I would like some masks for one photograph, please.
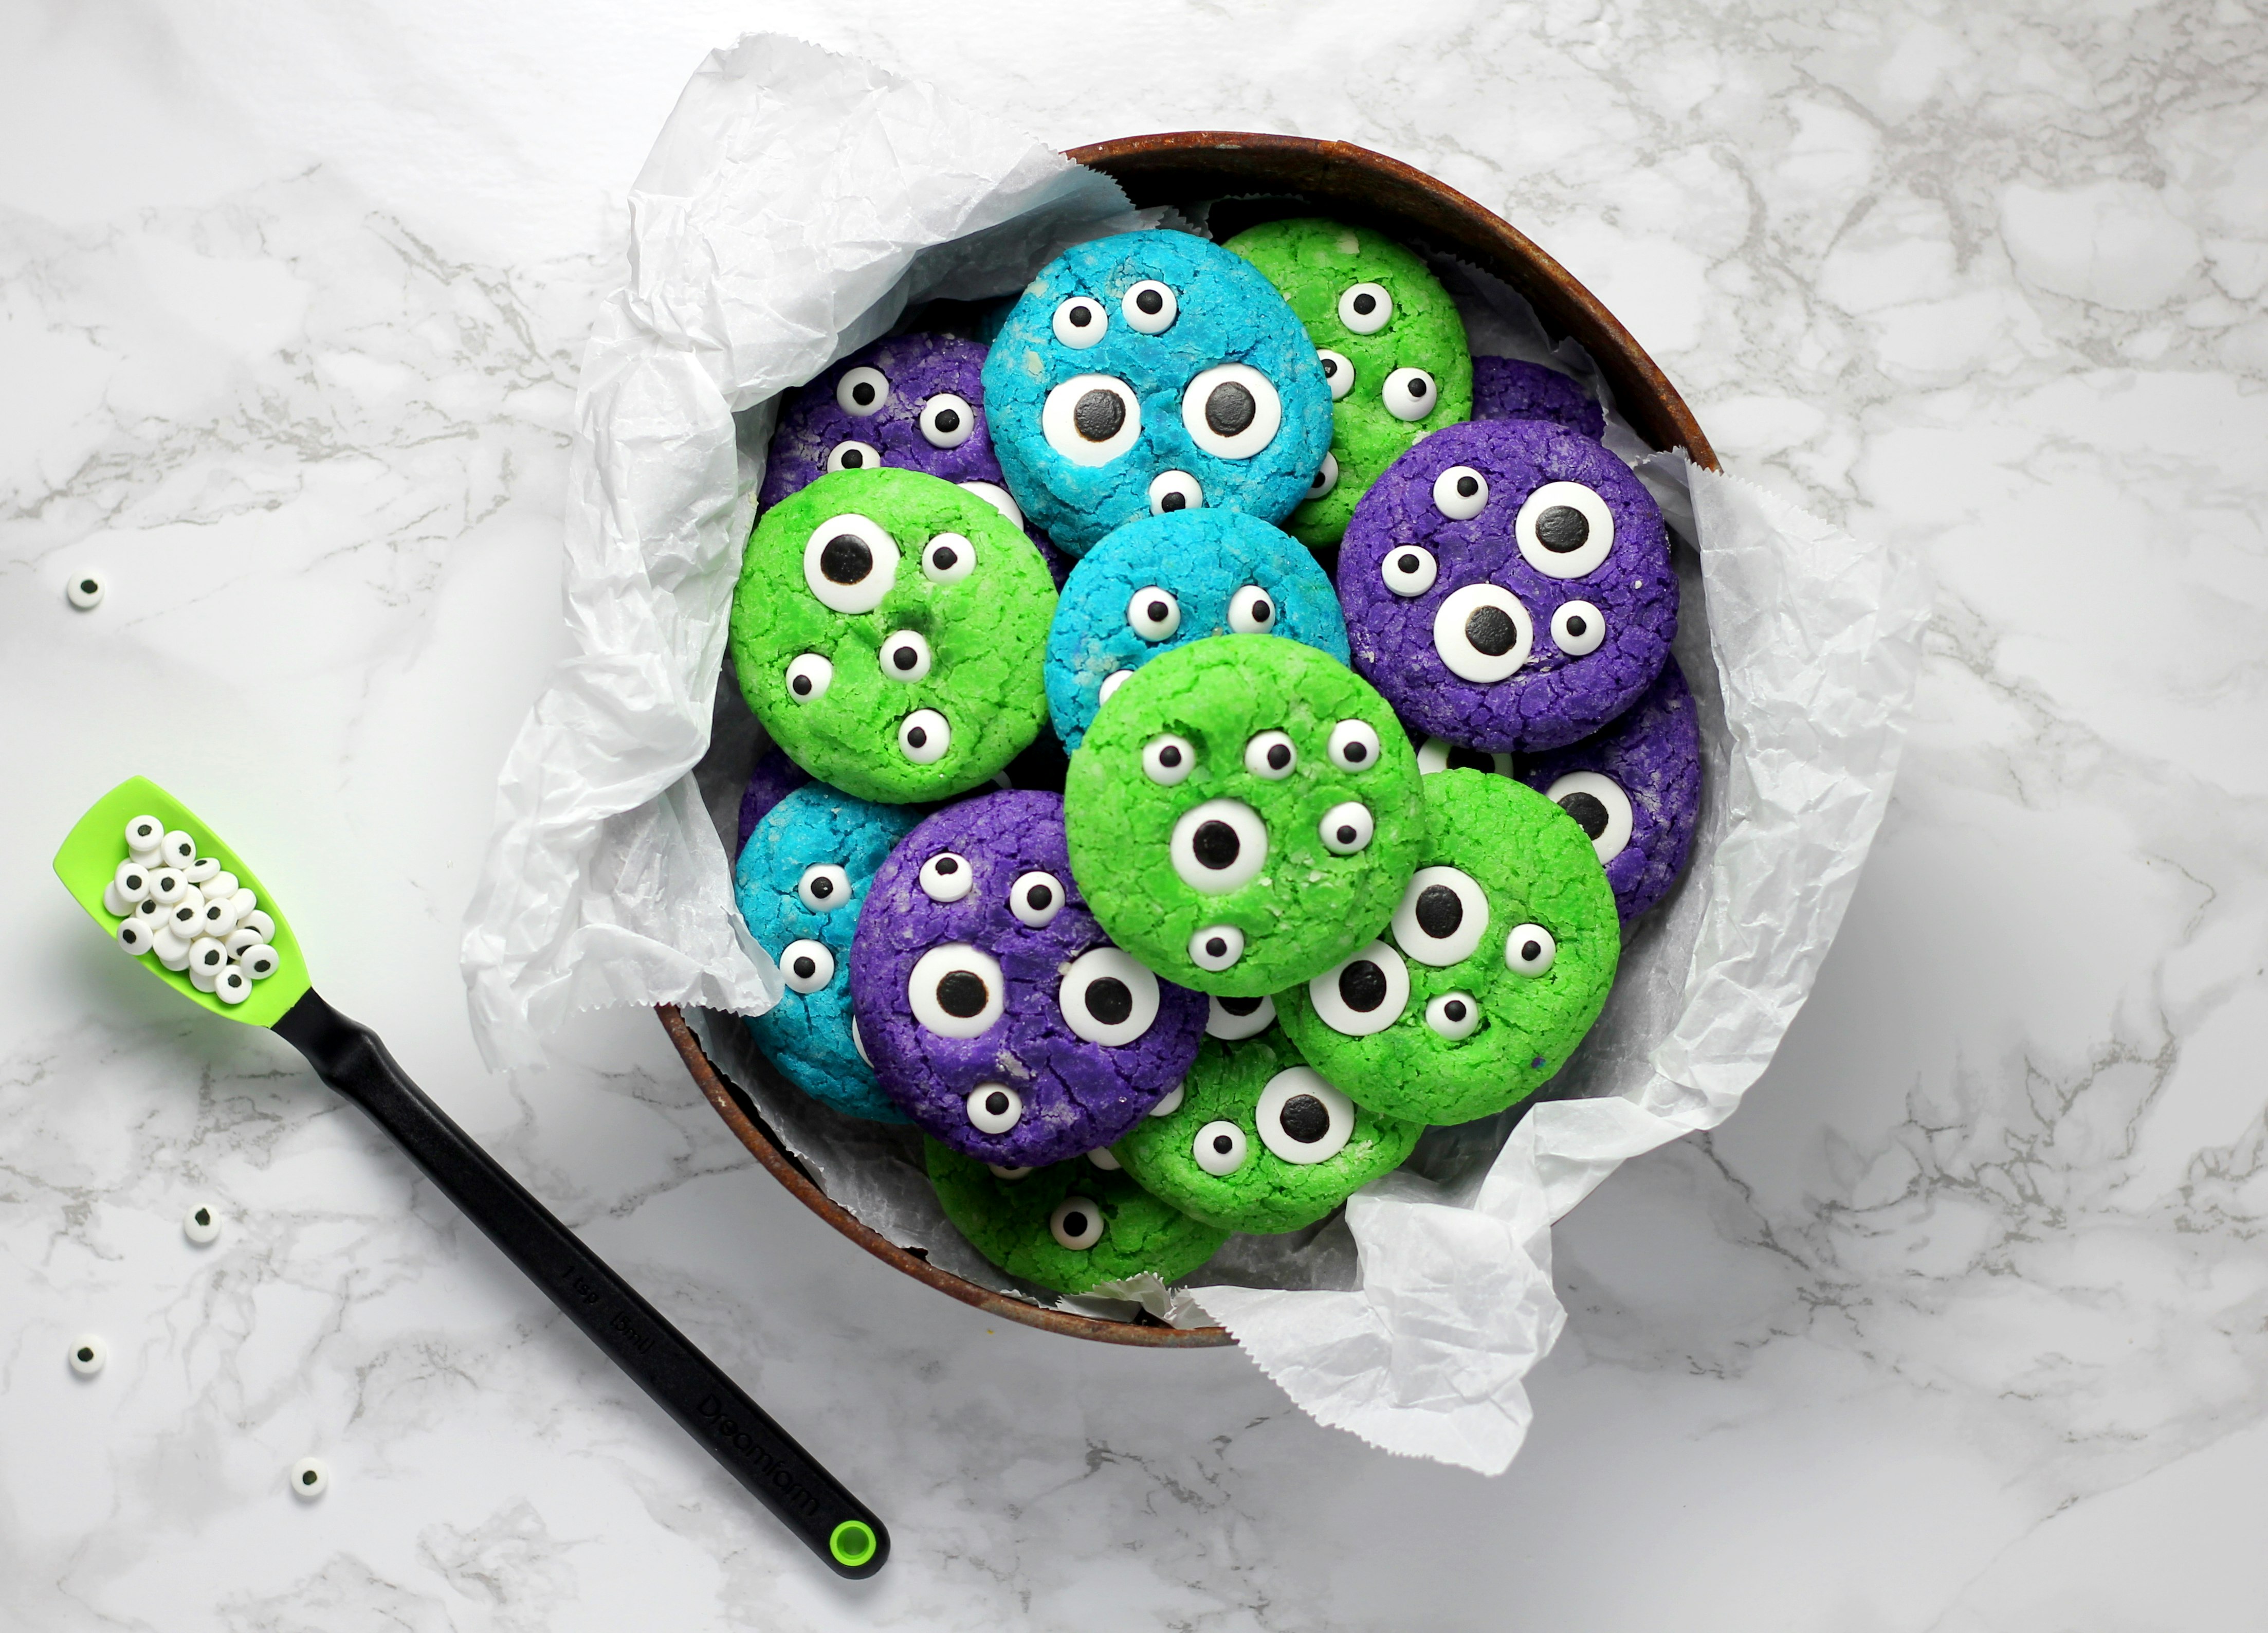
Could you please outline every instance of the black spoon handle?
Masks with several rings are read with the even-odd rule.
[[[596,1255],[409,1079],[373,1031],[338,1013],[311,987],[272,1028],[306,1057],[323,1081],[368,1113],[465,1214],[677,1422],[840,1576],[857,1578],[874,1575],[888,1557],[889,1536],[879,1518],[852,1496],[734,1383]]]

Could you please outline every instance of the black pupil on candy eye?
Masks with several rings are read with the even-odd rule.
[[[1521,957],[1523,962],[1535,962],[1542,957],[1542,945],[1538,942],[1532,940],[1523,943],[1521,949]]]
[[[918,663],[918,654],[909,644],[899,647],[892,653],[892,661],[895,667],[902,670],[910,670]]]
[[[1226,957],[1227,950],[1227,943],[1224,938],[1216,936],[1209,939],[1205,944],[1205,950],[1209,957],[1219,958]]]
[[[1300,1093],[1291,1097],[1279,1108],[1278,1119],[1283,1131],[1292,1139],[1302,1143],[1311,1143],[1324,1137],[1329,1132],[1330,1119],[1329,1111],[1316,1097]]]
[[[926,728],[915,726],[907,732],[907,742],[912,748],[918,749],[925,747],[927,740]]]
[[[1231,1136],[1224,1134],[1216,1135],[1211,1143],[1217,1154],[1226,1156],[1233,1150],[1234,1142]]]
[[[791,683],[791,690],[799,696],[808,695],[812,688],[812,683],[807,676],[798,675]]]
[[[83,1363],[92,1361],[93,1353],[91,1348],[82,1346],[77,1352],[77,1358]]]
[[[1107,441],[1120,431],[1125,419],[1125,408],[1116,393],[1096,388],[1083,394],[1073,409],[1074,428],[1084,440],[1097,442]],[[1074,322],[1079,320],[1081,313],[1073,312]]]
[[[941,432],[949,433],[958,429],[961,423],[959,412],[954,409],[947,408],[939,411],[935,417],[936,427]]]
[[[1290,765],[1292,756],[1292,750],[1288,744],[1278,743],[1270,746],[1266,754],[1266,760],[1271,769],[1283,770]]]
[[[83,594],[93,594],[98,587],[98,582],[92,579],[87,579],[81,581],[80,587]]]
[[[850,394],[854,402],[863,406],[870,404],[873,402],[876,395],[874,387],[870,382],[861,381],[853,386]]]
[[[1343,757],[1351,765],[1359,765],[1367,757],[1367,746],[1359,740],[1348,742],[1343,750]]]
[[[1135,297],[1135,303],[1138,308],[1147,314],[1155,315],[1163,309],[1163,297],[1157,290],[1143,290]]]
[[[810,886],[810,892],[814,897],[823,899],[832,895],[834,890],[833,880],[822,876],[813,880]]]
[[[1557,553],[1567,553],[1581,549],[1589,538],[1590,524],[1580,511],[1567,506],[1554,506],[1547,508],[1536,521],[1535,537],[1546,549]]]
[[[954,971],[946,974],[939,983],[937,995],[941,1008],[954,1017],[965,1019],[982,1012],[988,1000],[988,993],[983,978],[969,971]],[[997,1115],[1006,1111],[1005,1097],[996,1095],[988,1098],[986,1106]]]
[[[1103,978],[1090,984],[1086,992],[1085,1006],[1091,1016],[1106,1025],[1119,1025],[1130,1017],[1133,1009],[1132,994],[1124,983],[1114,978]]]
[[[1454,934],[1461,925],[1464,913],[1464,905],[1457,892],[1446,885],[1433,884],[1421,891],[1415,907],[1415,917],[1419,927],[1428,937],[1443,940]]]
[[[936,863],[936,870],[940,876],[949,876],[958,871],[959,864],[955,858],[949,856],[939,858]]]
[[[846,449],[842,453],[840,463],[845,469],[858,469],[864,465],[864,454],[858,449]]]
[[[1090,1227],[1086,1216],[1074,1209],[1064,1216],[1064,1226],[1065,1234],[1074,1238],[1084,1237]]]
[[[1398,558],[1396,565],[1397,571],[1407,576],[1415,576],[1420,570],[1422,565],[1419,558],[1413,554],[1406,554]]]
[[[1374,296],[1366,292],[1355,296],[1351,303],[1354,309],[1359,314],[1367,315],[1375,310],[1377,303]]]
[[[1145,610],[1146,618],[1153,624],[1161,624],[1165,622],[1170,610],[1165,602],[1154,601],[1147,604]]]
[[[1466,1017],[1467,1007],[1462,1001],[1453,1000],[1444,1005],[1444,1016],[1453,1023],[1460,1023]]]
[[[995,1117],[1005,1115],[1010,1108],[1010,1103],[1006,1095],[1003,1092],[996,1090],[987,1096],[984,1105],[988,1113]]]
[[[794,972],[800,979],[809,979],[814,975],[817,966],[814,960],[807,956],[802,956],[796,959],[793,965]]]
[[[1359,1013],[1368,1013],[1381,1005],[1388,996],[1388,984],[1384,972],[1373,962],[1364,958],[1348,964],[1341,972],[1337,984],[1341,998],[1350,1009]]]
[[[1257,997],[1247,998],[1230,998],[1225,997],[1218,1000],[1222,1009],[1232,1016],[1247,1016],[1256,1012],[1263,1000]]]
[[[1241,841],[1234,829],[1229,824],[1218,820],[1209,820],[1200,825],[1192,839],[1192,849],[1197,861],[1209,869],[1224,869],[1235,862],[1241,851]]]
[[[1414,397],[1422,397],[1426,395],[1431,382],[1421,377],[1410,381],[1408,385],[1409,393]]]
[[[1565,796],[1559,802],[1563,809],[1574,819],[1590,839],[1595,840],[1602,836],[1609,825],[1609,814],[1602,801],[1588,792],[1576,792]]]
[[[1517,629],[1512,617],[1501,609],[1494,606],[1483,606],[1475,610],[1467,619],[1464,632],[1469,643],[1480,652],[1491,656],[1500,656],[1511,650],[1517,639]]]
[[[1027,905],[1035,912],[1043,911],[1053,902],[1053,890],[1047,885],[1035,885],[1028,890],[1027,898]]]
[[[1176,746],[1169,744],[1160,750],[1157,757],[1161,765],[1170,768],[1181,765],[1182,757],[1180,749]]]
[[[830,581],[845,585],[855,584],[864,580],[873,569],[873,553],[867,542],[850,535],[841,535],[828,541],[821,551],[821,566],[823,575]]]
[[[202,1208],[196,1210],[195,1217],[197,1223],[201,1226],[208,1225],[210,1222],[210,1217],[209,1210]]]
[[[1567,618],[1565,624],[1567,633],[1571,636],[1579,639],[1584,635],[1587,629],[1587,622],[1579,614]]]
[[[1072,307],[1067,315],[1069,322],[1075,328],[1086,328],[1092,322],[1093,314],[1089,307],[1083,303]]]
[[[1351,824],[1343,824],[1336,830],[1336,837],[1341,845],[1351,846],[1356,842],[1358,836],[1358,830]]]
[[[1188,503],[1186,495],[1177,491],[1169,492],[1163,496],[1160,502],[1160,511],[1165,512],[1177,511],[1186,507]]]
[[[1462,497],[1469,499],[1477,494],[1479,485],[1476,477],[1467,476],[1459,478],[1455,484],[1455,491]]]
[[[1265,624],[1272,619],[1272,604],[1263,596],[1256,599],[1252,606],[1250,615],[1254,623]]]
[[[302,1484],[311,1486],[315,1484],[318,1477],[314,1470],[307,1470],[301,1474]]]
[[[1321,358],[1321,365],[1327,380],[1334,378],[1338,371],[1339,366],[1336,358]]]
[[[949,572],[957,563],[957,552],[950,547],[939,547],[932,553],[933,565],[939,572]]]
[[[1225,437],[1237,435],[1250,426],[1256,416],[1257,405],[1250,391],[1242,384],[1231,381],[1217,384],[1208,395],[1205,407],[1206,424],[1215,433]]]

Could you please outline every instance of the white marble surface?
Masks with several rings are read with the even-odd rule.
[[[1018,6],[407,4],[348,9],[11,0],[0,18],[0,639],[7,691],[0,955],[0,1627],[199,1629],[968,1627],[2186,1629],[2257,1621],[2257,1496],[2268,1474],[2268,1141],[2258,1062],[2268,1040],[2264,509],[2268,509],[2268,25],[2239,4],[1853,7],[1757,4]],[[556,550],[566,414],[588,314],[618,270],[622,190],[700,52],[762,22],[997,97],[1055,142],[1206,124],[1349,137],[1427,167],[1503,211],[1590,282],[1681,384],[1729,464],[1851,527],[1926,552],[1942,608],[1899,796],[1822,986],[1771,1071],[1727,1127],[1626,1167],[1558,1232],[1569,1334],[1536,1376],[1531,1445],[1499,1481],[1383,1458],[1298,1415],[1233,1352],[1129,1354],[990,1323],[865,1259],[754,1171],[640,1014],[590,1016],[547,1073],[489,1079],[475,1065],[454,957],[503,750],[558,647]],[[893,1520],[898,1555],[874,1584],[844,1587],[814,1568],[276,1041],[186,1011],[92,936],[44,866],[78,809],[133,770],[181,792],[282,883],[328,996],[380,1031],[417,1077]],[[294,1502],[283,1471],[313,1452],[334,1472],[320,1503]],[[112,575],[103,607],[76,614],[59,587],[86,564]],[[201,1197],[227,1216],[218,1244],[191,1248],[178,1220]],[[112,1346],[98,1378],[73,1378],[63,1349],[89,1329]]]

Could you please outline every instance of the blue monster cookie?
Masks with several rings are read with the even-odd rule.
[[[850,987],[850,949],[862,901],[876,872],[893,847],[920,820],[921,810],[862,802],[824,785],[807,782],[779,797],[756,824],[735,869],[736,902],[751,935],[779,964],[787,989],[773,1009],[746,1020],[761,1049],[784,1075],[812,1097],[850,1115],[894,1122],[907,1120],[878,1086],[856,1036]]]
[[[1333,402],[1312,340],[1284,298],[1250,262],[1191,234],[1160,230],[1119,235],[1075,247],[1045,268],[1012,307],[984,364],[983,381],[996,450],[1009,485],[1031,522],[1074,555],[1083,554],[1113,529],[1145,514],[1210,506],[1281,521],[1308,491],[1331,445]]]
[[[1138,519],[1114,531],[1078,563],[1065,585],[1050,632],[1044,677],[1054,728],[1067,749],[1077,750],[1102,701],[1138,667],[1163,652],[1204,638],[1233,632],[1285,635],[1346,662],[1349,655],[1344,620],[1329,580],[1307,550],[1284,532],[1251,516],[1219,510],[1178,510]]]

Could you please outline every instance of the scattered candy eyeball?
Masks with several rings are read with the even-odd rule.
[[[184,1216],[182,1223],[183,1233],[188,1241],[198,1245],[208,1245],[217,1238],[221,1231],[221,1219],[217,1208],[210,1202],[200,1201],[193,1206]]]
[[[293,1494],[304,1500],[313,1500],[320,1496],[327,1491],[328,1484],[328,1465],[320,1459],[309,1457],[299,1459],[291,1467],[289,1481]]]
[[[66,587],[67,598],[73,607],[84,610],[90,610],[100,604],[107,589],[107,577],[98,570],[87,569],[74,574]]]
[[[107,1363],[108,1351],[106,1341],[96,1334],[83,1334],[74,1341],[68,1353],[69,1364],[73,1371],[81,1377],[91,1377],[99,1372]]]

